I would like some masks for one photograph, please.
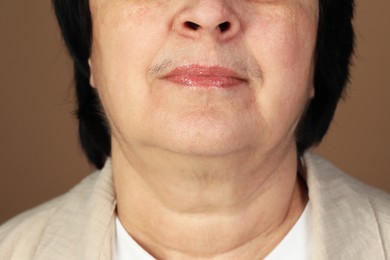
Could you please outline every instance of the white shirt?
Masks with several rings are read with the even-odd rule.
[[[303,213],[293,227],[274,250],[264,259],[267,260],[283,260],[287,259],[292,260],[309,260],[311,246],[309,234],[311,203],[310,205],[310,200]],[[118,217],[116,217],[116,237],[115,260],[156,260],[147,252],[129,235],[121,223]]]
[[[289,232],[277,246],[264,260],[286,260],[284,259],[293,260],[309,260],[310,258],[311,249],[310,226],[311,205],[310,201],[309,201],[300,217]]]

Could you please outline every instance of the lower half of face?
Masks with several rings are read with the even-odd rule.
[[[249,1],[218,1],[214,4],[181,0],[162,3],[164,1],[126,1],[106,6],[92,5],[94,36],[91,63],[93,84],[97,89],[112,130],[113,137],[126,148],[148,146],[181,154],[214,156],[232,153],[247,149],[265,152],[282,147],[286,149],[295,143],[294,136],[296,126],[313,93],[312,81],[313,59],[316,31],[316,9],[309,5],[310,0],[292,0],[285,4],[278,3],[272,4],[261,1],[249,4]],[[209,10],[210,16],[203,17],[203,10]],[[224,21],[227,28],[221,28]]]

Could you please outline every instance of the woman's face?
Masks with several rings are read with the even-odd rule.
[[[232,153],[245,149],[254,149],[258,152],[267,152],[276,149],[295,149],[295,128],[308,102],[314,93],[312,80],[318,17],[318,2],[312,0],[100,0],[90,0],[93,25],[93,46],[90,60],[91,70],[91,82],[98,92],[111,128],[113,138],[124,148],[144,145],[179,153],[212,156]]]

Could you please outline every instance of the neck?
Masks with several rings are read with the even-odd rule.
[[[115,187],[117,194],[117,213],[122,223],[130,235],[150,253],[159,259],[191,259],[195,258],[214,259],[252,259],[264,257],[273,249],[291,228],[302,212],[307,201],[307,197],[304,186],[297,177],[297,156],[294,148],[282,153],[272,153],[274,156],[261,156],[253,151],[241,151],[237,153],[218,157],[184,156],[152,148],[136,149],[137,153],[121,150],[114,140],[112,161]]]

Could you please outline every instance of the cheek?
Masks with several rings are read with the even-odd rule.
[[[95,2],[91,9],[93,22],[93,40],[91,60],[91,67],[94,81],[111,128],[113,136],[120,139],[125,135],[123,131],[128,135],[135,137],[140,134],[137,128],[144,119],[143,115],[148,108],[148,102],[149,90],[146,86],[146,80],[145,76],[153,58],[158,51],[162,43],[155,40],[165,38],[157,34],[167,33],[158,26],[163,26],[159,22],[163,16],[161,7],[156,8],[162,1],[109,1],[102,0],[102,2]]]
[[[275,130],[275,135],[281,134],[276,130],[290,129],[289,133],[292,134],[297,123],[309,99],[312,88],[312,74],[317,27],[315,22],[305,14],[291,12],[282,15],[259,18],[256,22],[256,26],[252,26],[250,37],[250,47],[262,72],[262,83],[257,92],[258,107],[259,107],[264,121]]]
[[[162,18],[161,7],[157,8],[154,6],[143,4],[135,4],[128,0],[127,4],[120,0],[120,3],[107,4],[106,8],[100,7],[94,16],[94,30],[93,55],[100,55],[100,62],[109,68],[106,69],[115,68],[115,71],[109,73],[120,72],[117,70],[121,68],[132,69],[126,73],[132,73],[133,69],[145,69],[139,63],[143,62],[147,63],[148,57],[152,57],[158,48],[159,42],[155,39],[164,39],[161,34],[167,33],[160,29],[157,21]],[[158,5],[158,1],[156,1],[155,5]]]
[[[276,70],[294,71],[299,67],[306,66],[311,62],[313,54],[316,37],[316,33],[317,27],[315,22],[306,15],[299,12],[295,13],[286,12],[285,14],[270,15],[258,18],[253,22],[247,38],[250,39],[250,44],[259,64],[264,72]]]
[[[145,103],[141,100],[147,100],[149,90],[145,87],[146,81],[145,76],[154,56],[159,50],[162,43],[155,40],[165,38],[156,33],[165,34],[164,30],[160,30],[155,22],[162,18],[161,8],[157,8],[150,5],[142,4],[135,4],[130,1],[126,4],[121,1],[116,2],[96,7],[93,14],[94,25],[94,29],[93,33],[94,37],[91,61],[93,73],[98,91],[109,118],[113,118],[109,115],[115,116],[112,121],[116,121],[120,124],[127,122],[129,118],[137,120],[138,110],[145,110]],[[154,1],[154,5],[159,4],[158,1]]]

